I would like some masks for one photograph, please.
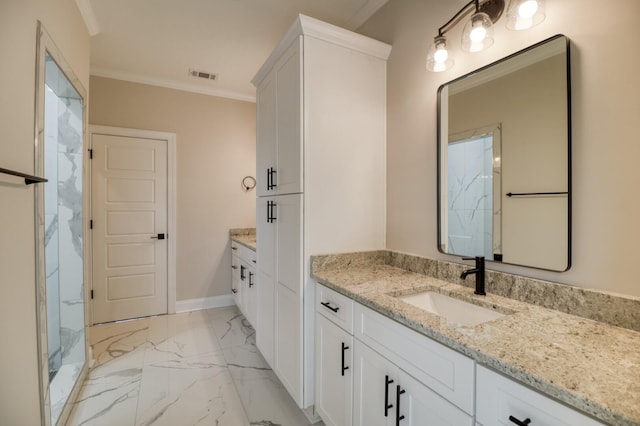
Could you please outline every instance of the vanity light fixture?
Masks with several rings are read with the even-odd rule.
[[[461,45],[463,51],[470,52],[479,52],[488,48],[493,44],[493,26],[501,17],[505,7],[505,0],[471,0],[462,8],[446,23],[438,29],[438,35],[434,38],[434,42],[428,53],[426,66],[429,71],[440,72],[453,68],[454,61],[450,51],[447,46],[447,40],[444,34],[449,30],[471,11],[473,5],[473,11],[463,30]],[[527,29],[543,21],[545,17],[544,8],[544,0],[511,0],[507,13],[507,28],[515,30]]]

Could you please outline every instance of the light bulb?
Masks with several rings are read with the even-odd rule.
[[[471,31],[469,36],[472,42],[477,43],[482,42],[485,38],[487,33],[485,28],[481,26],[475,26]]]
[[[536,13],[538,9],[538,2],[535,0],[525,0],[518,8],[518,17],[525,19],[531,19]]]
[[[438,47],[437,47],[435,52],[434,54],[434,58],[435,62],[439,63],[443,63],[447,60],[448,56],[449,56],[445,46],[443,45]]]

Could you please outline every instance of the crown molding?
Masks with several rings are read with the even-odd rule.
[[[211,88],[206,88],[177,81],[166,79],[160,79],[142,75],[115,70],[91,66],[90,74],[93,76],[108,78],[161,87],[190,92],[195,93],[244,101],[255,103],[256,99],[255,95],[251,96],[246,94],[228,90]]]

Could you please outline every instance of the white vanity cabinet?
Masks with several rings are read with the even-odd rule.
[[[353,394],[353,362],[354,340],[352,335],[353,315],[353,301],[321,285],[316,285],[316,374],[315,409],[327,426],[350,426],[352,422]]]
[[[368,308],[356,303],[354,322],[355,349],[354,354],[354,425],[360,426],[379,425],[396,425],[409,426],[428,425],[473,426],[474,361]]]
[[[231,290],[234,301],[242,313],[254,328],[258,328],[258,317],[257,313],[258,303],[257,278],[256,269],[256,252],[232,240],[231,246],[232,252],[232,283]]]
[[[404,371],[399,367],[366,345],[356,339],[354,354],[354,410],[353,424],[360,426],[422,426],[426,425],[441,426],[473,426],[473,418],[460,410],[422,383]]]
[[[422,426],[426,425],[473,426],[474,361],[470,359],[334,291],[318,284],[316,288],[316,410],[325,423],[332,426]]]
[[[571,426],[575,425],[588,426],[604,425],[603,424],[543,395],[482,366],[477,366],[476,398],[476,418],[479,425],[488,426],[514,426],[519,424],[529,424],[533,426]]]
[[[298,405],[304,409],[314,404],[314,297],[314,286],[310,280],[309,259],[310,254],[383,249],[385,244],[386,180],[386,61],[391,49],[389,45],[308,17],[301,14],[252,81],[257,89],[257,191],[258,315],[257,346]]]

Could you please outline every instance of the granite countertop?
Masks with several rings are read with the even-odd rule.
[[[230,236],[231,240],[243,245],[256,252],[256,232],[255,228],[235,228],[230,230]]]
[[[471,288],[385,264],[378,260],[343,261],[337,256],[312,256],[312,278],[328,287],[470,357],[478,362],[561,401],[606,423],[616,425],[640,425],[640,332],[607,324],[492,294],[480,296],[474,294]],[[428,290],[442,293],[507,314],[502,318],[472,327],[449,323],[444,319],[399,300],[395,296],[411,294]]]

